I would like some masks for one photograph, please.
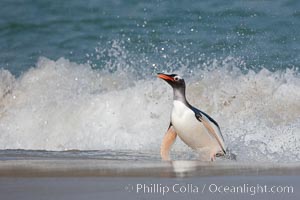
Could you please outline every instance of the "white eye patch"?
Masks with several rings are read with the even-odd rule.
[[[174,80],[177,81],[183,79],[181,77],[177,75],[177,76],[174,77]]]

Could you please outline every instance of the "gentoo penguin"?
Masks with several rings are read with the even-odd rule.
[[[168,74],[158,73],[158,77],[164,80],[173,87],[173,108],[172,108],[170,124],[161,144],[161,149],[160,153],[163,160],[170,160],[169,153],[171,147],[175,140],[177,135],[187,145],[193,149],[202,152],[204,152],[209,160],[214,161],[216,156],[222,155],[226,154],[225,146],[223,137],[220,130],[218,123],[206,113],[190,105],[186,98],[185,93],[186,86],[183,78],[176,74]]]

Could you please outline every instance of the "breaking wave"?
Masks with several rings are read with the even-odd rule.
[[[170,87],[150,73],[144,76],[139,76],[119,69],[112,73],[101,69],[92,69],[90,64],[77,64],[61,57],[56,61],[45,58],[40,58],[35,67],[26,72],[21,77],[15,77],[8,71],[0,69],[0,149],[28,149],[61,150],[77,149],[82,150],[102,150],[106,149],[117,150],[158,151],[163,136],[168,126],[171,108],[172,94]],[[297,70],[288,69],[284,71],[271,72],[265,69],[258,72],[249,70],[245,72],[240,69],[241,60],[229,57],[220,61],[212,61],[205,66],[185,75],[187,86],[187,95],[190,103],[208,113],[219,122],[225,140],[230,149],[237,154],[239,160],[280,161],[300,161],[300,78]],[[174,146],[174,151],[183,152],[191,152],[179,139]],[[183,67],[177,72],[182,74],[187,69]]]

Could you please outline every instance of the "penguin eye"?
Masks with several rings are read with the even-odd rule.
[[[177,77],[176,75],[174,78],[175,81],[178,81],[179,79],[178,75]]]

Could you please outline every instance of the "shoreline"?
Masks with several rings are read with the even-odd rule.
[[[226,162],[218,161],[213,163],[209,162],[193,161],[180,160],[164,162],[160,161],[137,161],[115,160],[83,159],[48,159],[40,160],[0,160],[0,177],[155,177],[172,178],[222,176],[300,176],[300,163],[287,163],[283,164],[275,163],[256,163]]]
[[[39,199],[50,200],[54,199],[61,200],[77,200],[88,199],[92,200],[107,199],[168,199],[172,200],[187,199],[221,199],[225,200],[238,199],[248,200],[257,199],[270,199],[274,200],[287,199],[299,199],[300,195],[299,191],[300,185],[299,179],[300,175],[300,163],[243,162],[239,161],[223,160],[218,160],[215,162],[207,162],[191,160],[177,160],[171,161],[149,160],[105,159],[87,158],[42,158],[21,156],[16,159],[12,157],[8,159],[0,160],[0,193],[2,198],[8,200],[22,199],[26,200]]]

